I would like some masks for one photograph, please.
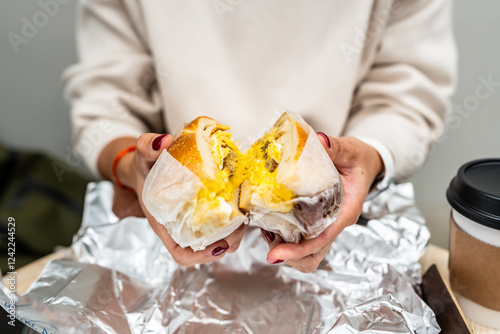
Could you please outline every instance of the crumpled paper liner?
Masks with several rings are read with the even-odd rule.
[[[164,150],[149,173],[145,181],[142,199],[147,209],[155,219],[166,227],[171,237],[183,248],[190,247],[195,251],[204,249],[209,245],[228,236],[244,223],[248,223],[248,217],[244,215],[233,217],[222,227],[204,226],[204,233],[197,233],[193,228],[192,216],[197,203],[196,196],[203,185],[198,177]],[[227,202],[223,212],[230,218],[233,209]]]

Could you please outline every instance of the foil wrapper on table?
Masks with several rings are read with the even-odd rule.
[[[270,265],[265,262],[268,246],[262,239],[259,228],[249,228],[237,252],[225,255],[221,261],[187,268],[177,266],[161,242],[149,227],[146,219],[128,218],[119,221],[111,211],[112,185],[106,182],[89,184],[82,228],[74,238],[73,249],[77,260],[56,260],[49,263],[25,295],[16,297],[16,312],[19,319],[40,333],[338,333],[438,333],[439,329],[433,312],[414,291],[414,286],[420,279],[419,257],[423,254],[429,239],[429,232],[415,206],[411,184],[394,185],[364,206],[365,223],[352,226],[341,232],[315,273],[304,274],[286,265]],[[2,286],[0,298],[5,309],[9,301],[8,290]]]

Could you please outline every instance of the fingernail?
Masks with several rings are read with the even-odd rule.
[[[317,134],[321,135],[326,141],[328,145],[328,148],[331,149],[332,147],[332,146],[331,142],[329,138],[325,133],[321,132],[317,132]]]
[[[159,136],[158,136],[153,140],[152,144],[152,148],[156,151],[158,151],[160,148],[163,140],[167,135],[168,134],[164,134]]]
[[[212,255],[215,256],[219,256],[221,255],[229,249],[229,246],[225,246],[227,247],[217,247],[212,251]]]
[[[273,243],[275,239],[275,234],[272,232],[262,229],[261,229],[264,236],[268,242],[269,243]]]
[[[282,260],[275,260],[274,262],[266,261],[271,264],[277,264],[285,262]]]

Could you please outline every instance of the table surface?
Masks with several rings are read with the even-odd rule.
[[[30,264],[18,269],[16,278],[17,284],[17,294],[21,295],[27,292],[30,286],[37,278],[47,263],[52,260],[67,257],[71,257],[71,248],[63,248]],[[445,279],[449,282],[449,277],[448,260],[449,254],[447,250],[431,244],[424,255],[419,261],[422,267],[422,274],[433,264],[435,264],[443,275]],[[475,334],[500,334],[500,330],[492,329],[478,324],[470,320],[470,324]],[[4,284],[6,284],[7,275],[3,279]]]
[[[431,244],[424,255],[419,261],[422,267],[422,273],[426,273],[425,272],[432,264],[436,264],[439,270],[443,275],[446,281],[449,282],[449,277],[448,260],[449,254],[448,250],[442,248]],[[469,320],[471,327],[475,334],[500,334],[500,330],[489,328],[481,325],[473,321]]]

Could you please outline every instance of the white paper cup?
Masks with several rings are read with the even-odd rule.
[[[457,175],[451,182],[447,192],[447,198],[452,207],[450,222],[450,282],[459,303],[466,316],[470,319],[486,326],[500,329],[500,159],[485,159],[469,162],[461,167]]]

